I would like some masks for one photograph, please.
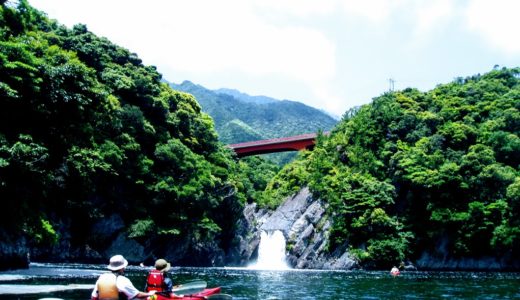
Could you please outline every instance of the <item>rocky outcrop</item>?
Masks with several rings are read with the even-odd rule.
[[[26,257],[28,252],[32,261],[43,262],[95,263],[106,263],[110,257],[116,254],[121,254],[132,264],[136,265],[142,262],[151,266],[157,258],[162,257],[167,259],[175,265],[194,266],[223,266],[225,259],[224,251],[218,245],[216,241],[209,241],[205,243],[194,241],[188,237],[175,239],[171,238],[157,237],[153,239],[146,239],[136,240],[128,237],[127,226],[119,214],[115,214],[102,218],[85,228],[89,236],[84,243],[76,244],[71,237],[69,222],[62,220],[57,227],[60,237],[58,244],[54,245],[34,245],[30,247],[19,247]],[[27,259],[25,268],[29,263]]]
[[[262,224],[258,229],[266,231],[272,231],[279,230],[283,232],[286,237],[287,237],[293,226],[306,210],[312,202],[312,196],[306,187],[294,196],[289,198],[278,207],[275,211],[268,215],[268,217],[257,221]]]
[[[250,255],[249,260],[254,260],[260,239],[261,231],[271,232],[279,229],[287,240],[287,262],[291,267],[303,269],[352,269],[358,267],[357,263],[352,258],[347,251],[338,251],[329,254],[326,250],[331,225],[326,212],[326,208],[322,201],[314,199],[308,188],[304,188],[295,195],[286,199],[283,204],[273,211],[268,211],[264,209],[258,209],[255,204],[249,205],[243,213],[249,226],[250,238],[244,240],[244,249],[243,254]]]
[[[447,256],[442,256],[442,257],[435,253],[435,254],[424,252],[416,262],[417,268],[421,270],[440,270],[463,271],[473,270],[484,271],[501,271],[516,270],[520,269],[520,265],[518,261],[512,261],[508,259],[508,257],[501,258],[491,257],[470,258],[466,257],[459,258]]]
[[[238,221],[235,241],[235,245],[229,249],[226,258],[226,265],[237,266],[245,266],[257,256],[258,247],[260,242],[260,232],[257,227],[259,222],[263,222],[264,219],[268,217],[269,213],[267,210],[257,208],[256,202],[245,206],[243,213],[243,217]]]
[[[448,238],[442,238],[437,243],[436,248],[432,251],[424,251],[415,263],[418,269],[423,270],[449,270],[458,271],[462,270],[495,271],[511,271],[520,269],[520,261],[513,259],[511,253],[498,257],[491,257],[487,256],[483,257],[456,257],[447,250]]]
[[[68,222],[64,219],[57,225],[60,236],[59,243],[51,247],[29,245],[23,237],[12,238],[0,229],[0,269],[27,267],[30,260],[42,262],[106,263],[109,257],[115,254],[122,254],[133,264],[144,263],[151,266],[156,258],[163,257],[178,266],[245,266],[257,259],[261,232],[281,231],[286,239],[286,261],[291,267],[301,269],[338,269],[347,270],[360,268],[348,251],[348,245],[340,246],[332,253],[326,248],[329,242],[329,234],[332,224],[327,213],[327,204],[319,199],[315,199],[308,189],[304,188],[292,197],[288,197],[280,207],[273,211],[260,208],[255,203],[246,205],[243,211],[243,216],[236,225],[236,235],[228,249],[222,249],[217,240],[201,242],[187,237],[166,240],[160,237],[155,240],[145,239],[139,241],[128,238],[126,230],[127,226],[119,214],[114,214],[89,225],[90,238],[85,243],[78,245],[73,243]],[[476,257],[455,258],[445,247],[447,240],[438,242],[436,249],[424,253],[416,260],[412,262],[407,261],[400,269],[405,270],[453,270],[512,271],[520,269],[520,262],[507,255],[500,257]]]
[[[258,209],[254,204],[247,207],[244,213],[247,219],[249,240],[245,239],[243,244],[245,257],[249,255],[250,260],[254,259],[255,250],[258,246],[261,231],[272,231],[279,230],[283,232],[287,242],[287,261],[292,267],[302,269],[354,269],[360,267],[347,250],[347,245],[343,245],[330,254],[326,249],[329,239],[329,233],[332,224],[326,212],[326,204],[319,199],[315,199],[306,187],[295,195],[286,199],[282,205],[273,211]],[[425,252],[415,261],[407,261],[401,266],[401,270],[407,271],[424,270],[453,270],[512,271],[520,269],[520,261],[512,259],[513,255],[506,255],[499,257],[455,257],[446,250],[447,240],[440,240],[433,251]]]
[[[0,270],[11,269],[26,268],[29,263],[29,252],[24,238],[14,238],[7,234],[4,230],[0,229],[0,237],[2,241],[0,244]]]

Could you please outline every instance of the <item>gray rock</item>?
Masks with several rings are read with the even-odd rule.
[[[139,263],[144,261],[147,257],[144,250],[144,247],[132,239],[127,238],[125,233],[120,233],[117,237],[106,251],[104,256],[108,258],[114,255],[119,254],[123,255],[129,262],[134,263]]]
[[[241,261],[250,261],[256,259],[257,251],[260,240],[259,236],[261,231],[271,232],[277,230],[281,230],[286,238],[288,251],[286,259],[287,263],[294,268],[331,269],[350,269],[358,267],[357,262],[345,252],[330,254],[326,251],[331,224],[326,213],[326,206],[318,199],[314,199],[308,188],[304,188],[295,195],[287,198],[285,202],[273,211],[258,209],[255,204],[248,205],[244,210],[245,228],[244,232],[248,232],[247,237],[242,236],[241,244]]]
[[[498,271],[510,269],[515,269],[519,267],[519,263],[511,260],[506,256],[501,258],[493,257],[454,257],[448,254],[440,256],[438,252],[434,253],[424,252],[416,262],[417,268],[423,270],[425,269],[430,270],[468,270],[491,271]]]
[[[10,237],[0,228],[0,235],[2,242],[0,242],[0,270],[10,269],[27,268],[30,262],[29,250],[27,246],[25,238],[21,237],[15,238]]]
[[[304,212],[309,204],[312,200],[312,198],[308,188],[304,188],[297,194],[293,197],[287,200],[279,207],[267,218],[261,222],[262,224],[260,230],[268,231],[272,231],[279,230],[283,232],[286,238],[290,229],[294,223]]]

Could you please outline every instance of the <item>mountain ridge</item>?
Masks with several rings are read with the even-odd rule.
[[[257,139],[264,139],[281,137],[313,132],[330,130],[338,122],[334,118],[320,110],[294,100],[280,100],[266,96],[252,96],[234,89],[223,88],[215,90],[211,90],[187,80],[179,84],[167,82],[173,89],[193,94],[202,107],[202,111],[208,114],[214,119],[215,128],[223,143],[237,143],[251,141]]]
[[[281,100],[270,97],[261,95],[257,95],[253,96],[235,89],[225,88],[220,88],[213,91],[217,92],[219,94],[224,94],[229,95],[235,97],[235,98],[249,103],[264,104],[275,102]]]

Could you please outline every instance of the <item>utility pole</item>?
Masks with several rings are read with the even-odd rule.
[[[395,80],[391,78],[389,78],[389,92],[393,92],[394,90],[394,86]]]

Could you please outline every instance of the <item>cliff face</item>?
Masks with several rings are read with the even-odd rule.
[[[60,238],[58,243],[52,246],[34,245],[27,243],[25,239],[20,237],[12,238],[3,238],[0,244],[0,270],[7,269],[27,268],[30,262],[71,263],[86,263],[105,264],[112,255],[121,254],[132,264],[137,265],[142,262],[151,266],[157,258],[163,257],[178,266],[225,266],[225,253],[219,246],[216,241],[210,241],[202,242],[193,240],[189,238],[167,239],[142,239],[138,240],[129,238],[124,222],[119,214],[114,214],[93,224],[84,224],[89,231],[88,243],[78,242],[70,233],[69,221],[63,221],[58,228]]]
[[[274,211],[258,208],[255,203],[244,207],[243,216],[238,222],[234,244],[228,249],[223,249],[214,241],[199,242],[187,239],[165,240],[136,240],[128,238],[123,221],[119,215],[115,214],[89,226],[94,237],[91,244],[75,245],[68,232],[67,222],[63,222],[59,229],[61,238],[59,243],[52,247],[34,247],[21,238],[15,239],[9,238],[3,233],[4,240],[9,242],[0,243],[0,269],[27,267],[30,261],[47,262],[104,263],[111,255],[122,254],[133,264],[145,263],[150,264],[159,257],[166,257],[173,265],[186,266],[246,266],[257,258],[261,232],[281,231],[286,239],[287,262],[291,267],[299,269],[337,269],[348,270],[362,268],[347,250],[348,245],[344,245],[333,252],[327,250],[331,222],[326,212],[326,205],[320,200],[314,198],[306,187],[288,199]],[[520,269],[520,263],[509,256],[497,257],[455,257],[445,249],[446,241],[438,241],[435,251],[422,254],[418,259],[407,263],[404,270],[457,270],[508,271]]]
[[[7,269],[12,269],[28,267],[27,266],[29,262],[29,257],[27,249],[26,240],[21,238],[13,238],[6,232],[2,229],[0,229],[0,236],[2,241],[4,241],[0,243],[0,270]]]
[[[255,204],[248,205],[244,210],[243,231],[247,234],[239,236],[240,244],[236,252],[242,254],[238,265],[243,265],[247,262],[256,259],[261,231],[271,232],[277,230],[282,231],[286,239],[287,247],[287,262],[291,267],[301,269],[341,269],[346,270],[362,268],[348,251],[348,243],[332,252],[327,250],[331,225],[331,221],[326,213],[326,205],[320,200],[314,198],[306,187],[292,197],[287,198],[283,204],[273,211],[258,208]],[[415,260],[407,261],[404,270],[451,270],[508,271],[520,269],[520,262],[508,255],[501,257],[457,257],[445,250],[446,241],[439,241],[434,251],[424,253]]]
[[[302,269],[349,269],[358,268],[357,264],[346,251],[338,251],[329,254],[326,250],[329,235],[330,221],[325,213],[325,206],[320,200],[314,200],[308,189],[306,187],[292,197],[287,198],[285,202],[274,211],[268,211],[264,209],[258,209],[254,203],[246,207],[244,215],[249,228],[249,233],[247,237],[241,237],[242,245],[243,260],[256,260],[257,250],[260,240],[261,231],[271,232],[279,229],[286,239],[287,261],[291,267]]]
[[[435,251],[431,252],[423,252],[420,257],[416,260],[415,264],[419,269],[430,270],[469,270],[492,271],[509,271],[520,270],[520,261],[513,259],[511,253],[498,257],[485,256],[481,257],[456,257],[447,251],[446,246],[448,242],[445,238],[438,241]]]

